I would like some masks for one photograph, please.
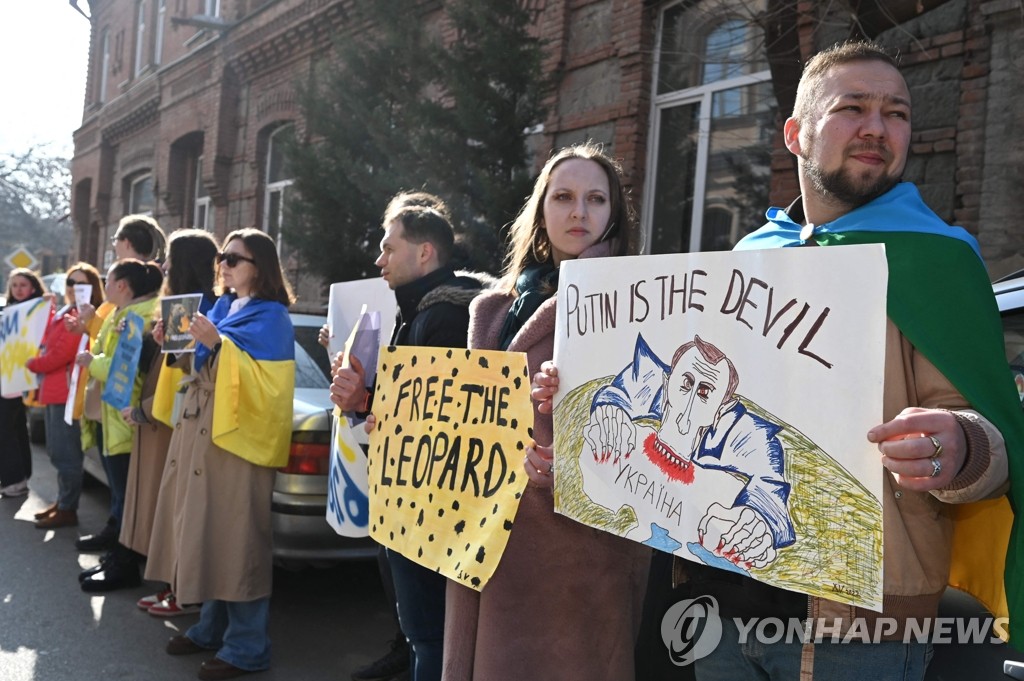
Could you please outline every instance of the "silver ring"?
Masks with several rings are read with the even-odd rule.
[[[934,447],[934,451],[930,458],[936,459],[942,454],[943,448],[940,442],[937,437],[933,435],[928,435],[929,438]]]
[[[933,468],[933,470],[930,477],[935,477],[939,475],[942,470],[942,466],[940,461],[936,458],[932,458],[931,461]]]
[[[553,473],[553,462],[551,462],[550,464],[549,462],[548,473],[549,475]]]

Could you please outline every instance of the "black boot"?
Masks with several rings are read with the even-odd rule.
[[[386,681],[395,678],[409,670],[410,664],[410,650],[405,636],[400,630],[391,643],[391,648],[384,656],[366,666],[355,671],[351,677],[354,681]]]
[[[136,554],[128,549],[118,544],[112,552],[112,559],[102,569],[91,575],[86,576],[81,583],[82,590],[89,593],[98,592],[104,592],[141,585],[141,578],[139,572],[139,561]]]
[[[111,518],[99,533],[82,536],[75,542],[76,549],[83,552],[100,552],[112,550],[117,543],[119,533],[119,529],[116,524]]]
[[[101,571],[114,560],[114,551],[112,550],[106,553],[101,557],[98,565],[91,567],[80,572],[78,576],[78,581],[81,583],[90,576],[96,574]]]

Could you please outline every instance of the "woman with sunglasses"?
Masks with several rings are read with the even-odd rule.
[[[37,528],[44,530],[78,525],[77,511],[83,480],[83,455],[79,422],[73,419],[70,426],[64,420],[65,406],[69,398],[69,382],[82,334],[69,331],[64,318],[78,314],[75,291],[75,285],[91,285],[90,304],[97,308],[102,302],[102,287],[98,271],[90,263],[78,262],[69,269],[66,276],[64,299],[65,305],[54,313],[45,331],[39,354],[27,362],[27,369],[41,376],[37,399],[44,405],[44,422],[47,450],[52,464],[57,471],[58,495],[54,503],[35,515]]]
[[[124,514],[119,541],[122,546],[140,556],[149,556],[158,496],[174,424],[173,407],[175,396],[184,374],[177,366],[179,356],[159,352],[164,340],[165,320],[155,322],[152,337],[146,337],[146,344],[152,343],[153,353],[142,353],[151,359],[146,365],[146,377],[143,383],[139,404],[123,408],[122,415],[134,431],[132,453],[129,465]],[[162,266],[166,275],[163,295],[170,296],[201,293],[199,312],[206,314],[217,300],[214,288],[218,243],[208,231],[195,229],[181,229],[172,233],[168,242],[168,255]],[[180,604],[168,586],[156,593],[140,598],[136,606],[154,616],[172,617],[198,612],[198,607]]]
[[[133,432],[119,410],[104,401],[101,406],[102,440],[102,460],[111,492],[110,515],[104,532],[112,535],[111,551],[101,563],[100,569],[86,570],[79,575],[82,590],[88,592],[104,592],[128,586],[137,586],[140,582],[137,559],[116,542],[122,523]],[[124,330],[126,317],[132,312],[143,319],[143,334],[149,333],[159,303],[158,293],[163,281],[163,274],[159,264],[133,259],[118,260],[108,271],[105,287],[107,301],[115,305],[117,309],[104,320],[96,342],[90,351],[79,353],[75,362],[89,370],[90,375],[104,387],[110,377],[115,352]],[[146,365],[140,362],[129,401],[138,404]]]
[[[27,424],[25,406],[21,395],[0,398],[0,498],[7,498],[25,496],[28,492],[28,481],[32,472],[32,459]],[[9,275],[7,291],[7,305],[17,304],[42,296],[45,292],[42,282],[33,271],[23,268],[15,268]]]
[[[171,656],[213,652],[217,653],[200,666],[199,679],[224,679],[270,668],[269,609],[272,570],[271,499],[276,469],[287,462],[291,435],[294,386],[294,333],[287,309],[294,299],[279,262],[275,242],[261,230],[243,229],[230,233],[218,257],[223,295],[207,316],[197,313],[189,331],[198,341],[178,423],[173,433],[158,500],[146,578],[170,583],[179,603],[202,603],[199,623],[169,640],[166,650]]]

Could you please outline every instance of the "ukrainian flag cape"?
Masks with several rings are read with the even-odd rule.
[[[973,595],[997,616],[1010,616],[1011,641],[1019,648],[1024,637],[1012,634],[1015,617],[1024,617],[1024,581],[1020,577],[1024,561],[1024,536],[1012,509],[1021,509],[1024,502],[1024,415],[1005,357],[1002,327],[988,277],[974,238],[961,228],[948,226],[924,204],[914,184],[902,183],[888,193],[830,223],[814,227],[814,239],[820,246],[884,243],[889,270],[886,312],[907,339],[951,381],[968,402],[998,428],[1006,443],[1011,485],[1008,497],[954,506],[954,535],[950,585]],[[801,228],[781,209],[773,208],[766,213],[770,222],[738,243],[737,251],[802,245]]]
[[[292,429],[295,367],[294,356],[294,331],[286,306],[274,301],[251,299],[241,310],[227,317],[235,294],[221,296],[208,316],[223,337],[215,386],[212,437],[214,444],[256,465],[280,468],[287,463]],[[198,343],[194,366],[200,369],[210,356],[210,350]]]
[[[169,427],[174,428],[174,402],[175,396],[181,388],[185,373],[182,369],[168,366],[166,361],[162,361],[160,367],[160,372],[154,393],[151,410],[154,418]],[[204,295],[200,302],[199,311],[205,315],[213,307],[215,299]]]

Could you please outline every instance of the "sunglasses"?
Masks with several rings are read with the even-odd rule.
[[[227,266],[232,268],[238,265],[239,261],[245,261],[253,264],[257,263],[254,259],[231,252],[222,252],[217,255],[217,262],[226,264]]]
[[[87,285],[90,283],[87,281],[79,281],[68,279],[66,281],[66,287],[72,287],[76,285]]]

